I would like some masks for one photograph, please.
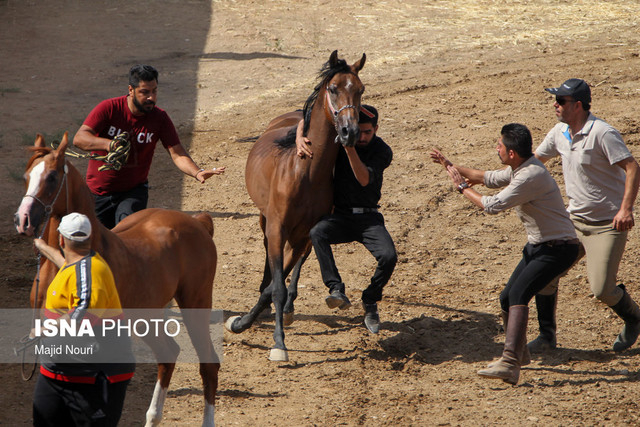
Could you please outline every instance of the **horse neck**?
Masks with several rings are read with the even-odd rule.
[[[325,94],[323,89],[318,96],[318,100],[312,109],[309,129],[307,135],[308,139],[312,141],[313,155],[310,167],[310,173],[312,177],[316,176],[321,177],[332,175],[339,148],[339,144],[334,141],[337,135],[333,121],[329,120],[325,111]]]
[[[65,199],[61,203],[65,203],[64,212],[60,217],[72,212],[78,212],[87,216],[91,222],[92,230],[92,248],[101,254],[107,247],[113,247],[115,242],[119,242],[121,240],[100,222],[95,213],[95,203],[92,195],[82,176],[74,166],[67,162],[68,167],[66,189],[64,193]],[[50,231],[50,235],[53,234],[57,237],[57,226]]]
[[[92,196],[83,178],[75,167],[69,163],[67,163],[68,167],[66,197],[66,207],[64,208],[65,214],[73,212],[78,212],[84,214],[91,220],[93,226],[93,219],[97,220],[95,213],[95,204]]]

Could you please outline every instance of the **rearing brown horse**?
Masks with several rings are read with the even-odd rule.
[[[264,243],[267,255],[260,297],[255,307],[245,316],[235,316],[228,319],[225,325],[230,332],[239,333],[249,328],[257,316],[273,301],[275,308],[274,346],[268,359],[276,361],[288,361],[288,353],[284,342],[283,315],[284,311],[292,317],[299,269],[311,250],[309,231],[321,217],[330,212],[333,204],[333,171],[339,148],[338,142],[345,146],[353,146],[359,138],[359,116],[360,102],[364,87],[357,74],[365,64],[366,55],[350,66],[334,51],[320,71],[320,82],[305,103],[303,113],[295,112],[280,116],[273,120],[252,148],[247,160],[245,176],[248,193],[260,211],[260,224],[264,234]],[[313,143],[313,159],[301,159],[295,153],[295,130],[298,123],[304,116],[304,132]],[[284,280],[295,265],[288,297]]]
[[[203,425],[214,426],[214,406],[218,380],[219,363],[208,363],[216,359],[209,332],[210,312],[212,304],[212,287],[216,270],[217,254],[213,239],[213,223],[210,215],[204,214],[193,217],[181,212],[161,209],[147,209],[128,216],[111,231],[104,227],[95,216],[93,198],[80,173],[64,158],[69,139],[66,132],[57,151],[46,147],[42,136],[38,134],[25,174],[27,190],[15,218],[17,232],[33,237],[40,227],[44,227],[42,235],[49,245],[58,248],[58,227],[61,217],[71,212],[81,212],[90,219],[93,231],[91,237],[92,248],[102,255],[112,270],[123,308],[163,308],[173,297],[181,308],[200,309],[183,311],[183,318],[199,359],[205,399]],[[158,375],[153,397],[146,415],[148,425],[157,425],[161,420],[164,401],[180,348],[172,338],[162,337],[145,341],[157,355],[164,354],[163,359],[174,363],[158,362]],[[58,270],[53,263],[42,256],[39,275],[34,282],[31,295],[32,307],[41,307],[48,287]]]

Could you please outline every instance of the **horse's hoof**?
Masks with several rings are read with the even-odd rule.
[[[228,318],[224,325],[226,330],[233,333],[239,333],[239,331],[234,330],[233,326],[235,321],[240,319],[242,317],[240,316],[233,316]]]
[[[294,312],[290,312],[288,313],[283,313],[283,322],[284,326],[290,326],[294,321]]]
[[[286,349],[280,349],[274,348],[270,350],[269,360],[272,361],[285,362],[289,360],[288,357],[288,353]]]

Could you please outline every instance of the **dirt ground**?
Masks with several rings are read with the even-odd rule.
[[[562,280],[558,308],[558,351],[540,356],[523,369],[518,387],[480,378],[475,373],[500,353],[504,337],[498,317],[498,294],[518,260],[526,236],[514,213],[489,217],[454,191],[442,169],[428,161],[430,147],[438,147],[455,162],[484,169],[500,168],[494,149],[501,125],[518,121],[530,127],[536,146],[555,123],[551,97],[542,89],[581,76],[593,86],[593,112],[619,129],[636,157],[640,156],[640,34],[637,29],[640,4],[626,1],[437,1],[405,0],[401,2],[244,0],[127,2],[123,0],[69,1],[0,0],[0,191],[0,308],[28,307],[28,291],[36,269],[31,240],[17,235],[11,220],[24,192],[22,175],[28,156],[25,149],[40,131],[50,140],[76,131],[91,108],[102,99],[126,93],[128,68],[135,63],[150,63],[160,70],[159,105],[169,112],[194,159],[203,166],[227,166],[227,173],[200,185],[178,172],[163,149],[158,148],[151,175],[150,206],[212,213],[219,256],[213,303],[228,316],[246,312],[256,302],[264,257],[257,213],[244,187],[244,164],[252,143],[272,117],[300,107],[313,88],[318,70],[335,48],[350,64],[366,52],[368,60],[360,75],[367,88],[363,100],[378,107],[381,117],[379,133],[394,149],[394,162],[386,172],[381,208],[399,253],[399,262],[380,306],[382,329],[378,336],[367,334],[358,305],[345,312],[332,312],[324,303],[325,292],[313,254],[303,269],[295,323],[286,330],[290,362],[276,363],[266,360],[272,343],[273,321],[266,321],[239,335],[226,334],[216,409],[218,425],[638,425],[640,364],[637,347],[618,356],[609,349],[623,323],[590,294],[583,261]],[[200,423],[203,403],[197,365],[177,367],[164,411],[165,425],[194,425]],[[33,382],[22,382],[17,365],[0,365],[0,425],[30,425]],[[360,245],[341,245],[334,252],[349,295],[355,301],[374,270],[374,261]],[[140,365],[129,391],[121,425],[142,425],[155,382],[155,365]],[[618,278],[640,299],[639,231],[632,230]],[[556,160],[548,166],[561,184],[561,164]],[[538,334],[532,307],[528,338]],[[85,161],[72,160],[83,171]]]

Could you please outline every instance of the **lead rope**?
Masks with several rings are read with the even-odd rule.
[[[14,348],[14,352],[16,356],[21,354],[21,376],[24,381],[29,381],[34,375],[38,361],[38,357],[37,353],[30,371],[25,369],[26,364],[26,350],[31,347],[36,345],[40,341],[40,337],[30,337],[29,333],[19,341],[19,348]],[[64,170],[63,179],[56,195],[51,204],[47,205],[34,195],[27,195],[24,197],[30,197],[37,201],[44,206],[46,214],[44,224],[38,238],[42,239],[46,228],[49,222],[53,206],[56,202],[61,192],[63,185],[66,190],[66,207],[68,213],[69,206],[68,179],[67,181],[68,167],[65,163]],[[36,257],[37,261],[37,270],[35,282],[35,299],[33,308],[31,325],[35,324],[38,303],[39,287],[40,283],[41,255],[39,250]]]

